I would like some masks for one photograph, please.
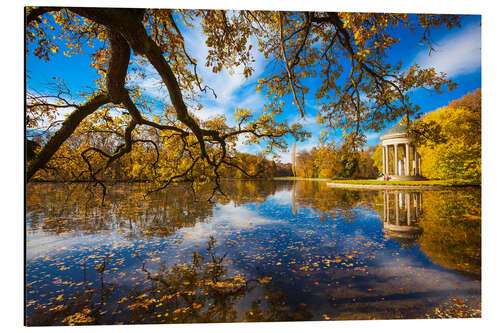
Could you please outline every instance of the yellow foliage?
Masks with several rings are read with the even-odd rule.
[[[451,102],[449,106],[441,108],[426,115],[422,120],[423,123],[429,123],[433,122],[439,126],[441,130],[441,134],[444,138],[444,142],[440,142],[436,143],[431,140],[425,140],[422,145],[418,147],[418,151],[422,158],[421,168],[424,176],[431,179],[466,179],[480,182],[481,178],[481,124],[480,119],[481,115],[480,94],[480,89],[475,92],[467,95],[462,98],[468,101],[471,95],[478,96],[474,103],[467,105],[456,103],[461,100]]]

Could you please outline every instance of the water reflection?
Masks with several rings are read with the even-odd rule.
[[[423,229],[419,225],[419,219],[422,214],[422,193],[418,192],[385,191],[383,192],[384,200],[384,224],[383,229],[386,235],[397,242],[402,246],[412,247],[413,246],[422,233]]]
[[[480,299],[480,237],[481,207],[479,190],[406,192],[390,191],[354,191],[329,188],[320,182],[239,181],[224,183],[225,197],[219,197],[215,204],[204,200],[203,191],[195,198],[182,184],[144,198],[147,185],[114,185],[104,204],[82,184],[29,184],[27,194],[27,323],[32,325],[262,321],[386,318],[422,318],[452,297],[459,297],[475,307]]]

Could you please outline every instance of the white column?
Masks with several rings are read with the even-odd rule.
[[[394,175],[398,176],[398,167],[397,163],[398,161],[397,150],[398,144],[394,144]]]
[[[418,223],[422,212],[421,207],[421,192],[416,192],[414,193],[415,199],[415,223]]]
[[[385,170],[386,174],[389,174],[389,163],[388,165],[389,157],[389,150],[387,144],[385,147]]]
[[[410,167],[409,160],[410,156],[409,149],[409,145],[407,142],[405,145],[405,176],[409,176],[410,174]]]
[[[415,152],[416,150],[414,145],[411,145],[412,153],[412,161],[411,166],[412,172],[411,170],[411,175],[415,176],[416,174],[416,169],[415,156]]]
[[[382,145],[382,162],[383,166],[382,164],[383,169],[382,171],[385,176],[386,172],[386,167],[385,163],[386,161],[386,156],[385,156],[386,154],[385,147],[386,146]]]
[[[386,153],[385,158],[386,158],[385,161],[386,172],[388,172],[385,174],[389,175],[390,170],[389,169],[389,146],[386,145],[385,148]]]

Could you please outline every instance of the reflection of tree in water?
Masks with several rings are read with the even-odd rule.
[[[226,268],[223,264],[225,255],[220,257],[215,254],[213,249],[215,242],[212,237],[208,243],[207,258],[203,257],[201,253],[195,252],[191,264],[176,265],[172,268],[163,266],[154,274],[145,267],[147,262],[143,261],[142,269],[152,283],[148,290],[135,291],[130,297],[131,319],[133,323],[144,323],[148,322],[165,323],[223,322],[246,321],[267,321],[304,320],[312,316],[306,312],[290,311],[285,301],[286,294],[276,288],[271,276],[265,276],[254,279],[246,280],[240,275],[228,277]],[[244,314],[239,314],[238,303],[253,291],[257,299],[252,301],[250,310]]]
[[[147,267],[151,262],[136,256],[141,262],[141,269],[146,278],[127,292],[118,289],[124,287],[104,280],[107,269],[107,258],[93,268],[99,276],[99,282],[95,286],[83,280],[84,290],[71,296],[58,299],[49,308],[45,307],[32,313],[29,318],[29,325],[48,325],[61,324],[74,325],[118,323],[122,321],[129,323],[193,323],[251,321],[311,320],[312,315],[304,309],[291,310],[286,303],[286,295],[272,280],[272,276],[262,276],[247,280],[240,275],[228,276],[224,263],[225,255],[219,256],[214,251],[215,240],[211,237],[205,255],[194,251],[191,263],[177,264],[171,267],[161,264],[160,268],[156,270]],[[250,309],[243,314],[239,301],[250,295]],[[129,295],[120,299],[124,295]]]
[[[358,207],[369,207],[373,196],[373,192],[363,191],[340,190],[326,187],[324,182],[296,182],[295,187],[295,205],[297,205],[297,210],[307,207],[319,211],[320,219],[322,223],[327,215],[333,219],[340,218],[346,222],[354,222],[356,218],[354,209]]]
[[[87,184],[74,184],[70,185],[52,184],[33,184],[28,187],[27,210],[30,214],[31,228],[58,233],[79,231],[90,233],[119,228],[133,236],[138,237],[146,235],[170,235],[180,227],[193,225],[204,220],[212,214],[214,204],[204,200],[196,200],[188,190],[183,186],[172,187],[168,192],[157,192],[146,198],[144,196],[144,185],[116,185],[110,188],[109,194],[102,205],[100,197],[94,195],[88,191]]]
[[[410,246],[416,243],[420,245],[420,249],[436,263],[474,278],[480,278],[481,264],[481,204],[480,189],[468,189],[467,190],[410,192],[404,191],[393,191],[379,192],[373,198],[373,206],[383,221],[386,234],[403,246]],[[398,207],[398,215],[396,221],[396,207]]]
[[[209,258],[205,259],[200,252],[193,252],[192,264],[182,264],[174,265],[171,269],[163,264],[156,273],[152,272],[146,267],[148,262],[140,258],[142,262],[142,271],[146,274],[148,287],[132,291],[127,301],[130,312],[130,322],[135,323],[144,323],[155,322],[159,323],[172,322],[228,322],[237,320],[237,311],[235,307],[237,301],[253,289],[257,280],[245,281],[243,277],[239,275],[227,277],[227,269],[223,266],[224,255],[220,257],[216,256],[213,249],[215,241],[211,237],[207,251]]]
[[[368,207],[375,210],[379,214],[381,221],[386,221],[384,225],[384,232],[403,247],[410,247],[418,243],[422,251],[438,264],[476,278],[480,278],[481,262],[480,258],[481,250],[481,198],[479,189],[468,188],[463,190],[441,191],[423,191],[419,192],[403,191],[361,191],[341,190],[327,187],[320,182],[296,182],[295,204],[298,210],[303,207],[308,207],[319,211],[320,219],[326,215],[332,218],[341,217],[343,221],[355,221],[355,207]],[[396,206],[398,210],[398,222],[396,222]]]
[[[287,183],[281,184],[271,180],[247,180],[245,181],[229,181],[222,184],[222,188],[226,196],[218,196],[218,202],[222,204],[228,203],[231,201],[239,205],[250,203],[261,203],[265,201],[267,197],[274,194],[279,187],[287,186]]]
[[[155,192],[145,198],[146,184],[109,186],[109,192],[103,204],[100,197],[94,195],[87,184],[29,184],[27,192],[27,207],[31,228],[57,233],[81,231],[87,233],[96,233],[104,230],[119,229],[133,237],[150,236],[154,235],[164,237],[172,234],[180,228],[193,226],[197,223],[202,222],[213,215],[213,209],[216,203],[207,201],[211,189],[201,188],[195,197],[187,185],[181,184],[172,187],[167,191]],[[271,181],[238,181],[223,184],[223,189],[226,196],[218,196],[218,202],[224,204],[232,201],[238,205],[253,202],[262,202],[276,190],[276,183]]]
[[[481,279],[481,194],[479,189],[465,191],[423,192],[423,214],[420,224],[424,230],[423,235],[419,241],[422,250],[435,262],[445,267],[450,268],[477,279]]]

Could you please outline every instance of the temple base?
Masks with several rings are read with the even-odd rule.
[[[390,178],[389,181],[416,181],[427,180],[425,177],[421,176],[403,176],[389,175]],[[384,176],[380,177],[376,180],[384,180]]]

